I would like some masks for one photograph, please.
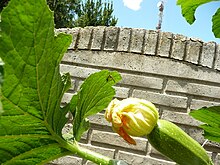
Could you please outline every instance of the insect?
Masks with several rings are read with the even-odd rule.
[[[108,82],[113,80],[115,84],[115,82],[116,82],[112,76],[113,75],[108,75],[108,77],[106,79],[107,83]]]

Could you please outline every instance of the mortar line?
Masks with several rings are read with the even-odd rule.
[[[89,50],[91,50],[91,47],[93,38],[94,28],[92,28],[89,40],[88,49]]]
[[[217,64],[217,59],[219,47],[219,46],[215,41],[215,45],[214,56],[212,65],[212,69],[215,69]]]
[[[163,80],[161,92],[162,94],[166,94],[167,85],[168,79],[169,78],[164,78]]]
[[[128,93],[128,99],[130,96],[131,98],[134,90],[134,88],[130,87]]]
[[[121,28],[118,28],[117,31],[117,35],[116,33],[117,37],[116,35],[116,41],[115,45],[114,50],[115,51],[117,52],[118,48],[119,38]]]
[[[104,51],[104,48],[106,40],[106,26],[104,29],[102,40],[101,46],[100,50],[103,51]]]
[[[170,46],[168,58],[173,58],[171,57],[172,55],[174,42],[174,34],[172,32],[170,40]]]
[[[212,152],[211,158],[214,163],[216,162],[217,165],[218,158],[217,160],[218,154],[217,152]]]
[[[91,127],[88,131],[87,136],[87,144],[91,144],[92,139],[93,129]]]
[[[155,49],[155,56],[158,56],[158,53],[159,43],[161,39],[160,40],[161,36],[161,31],[157,31],[157,39]]]
[[[141,54],[144,54],[145,44],[146,40],[146,36],[147,30],[144,30],[143,40],[142,45]]]
[[[190,113],[191,111],[191,105],[193,97],[194,96],[188,96],[187,103],[187,108],[186,106],[187,113]]]
[[[188,37],[187,38],[184,45],[184,50],[183,61],[186,61],[187,63],[186,59],[188,50],[189,44],[190,41]]]
[[[129,29],[130,31],[130,36],[128,46],[128,50],[126,51],[130,53],[131,51],[130,52],[132,39],[133,32],[131,28]]]
[[[74,51],[78,49],[79,39],[80,41],[80,36],[81,28],[79,28],[76,38],[76,41],[74,47]]]
[[[197,62],[199,63],[197,64],[202,66],[202,62],[203,48],[203,42],[199,41],[201,44],[199,51],[199,55],[198,60]]]
[[[114,152],[113,159],[118,159],[119,157],[119,149],[116,148]]]

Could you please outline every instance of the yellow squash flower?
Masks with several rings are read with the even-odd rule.
[[[136,143],[132,137],[130,136],[135,136],[139,137],[141,136],[148,135],[153,129],[156,124],[159,117],[158,112],[155,106],[150,102],[143,99],[133,98],[128,98],[121,101],[120,101],[116,99],[112,100],[107,108],[105,113],[105,117],[107,121],[112,122],[112,126],[113,130],[117,133],[125,140],[129,143],[135,145]]]

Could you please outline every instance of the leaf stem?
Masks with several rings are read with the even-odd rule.
[[[79,145],[76,140],[75,142],[74,140],[73,144],[69,143],[66,143],[68,144],[64,147],[73,153],[76,154],[81,157],[91,161],[97,164],[102,165],[112,165],[112,159],[110,158],[95,152],[80,146]]]

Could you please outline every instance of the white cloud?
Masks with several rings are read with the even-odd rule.
[[[123,0],[124,4],[124,6],[125,6],[133,10],[137,10],[136,11],[140,9],[140,5],[143,0]]]

